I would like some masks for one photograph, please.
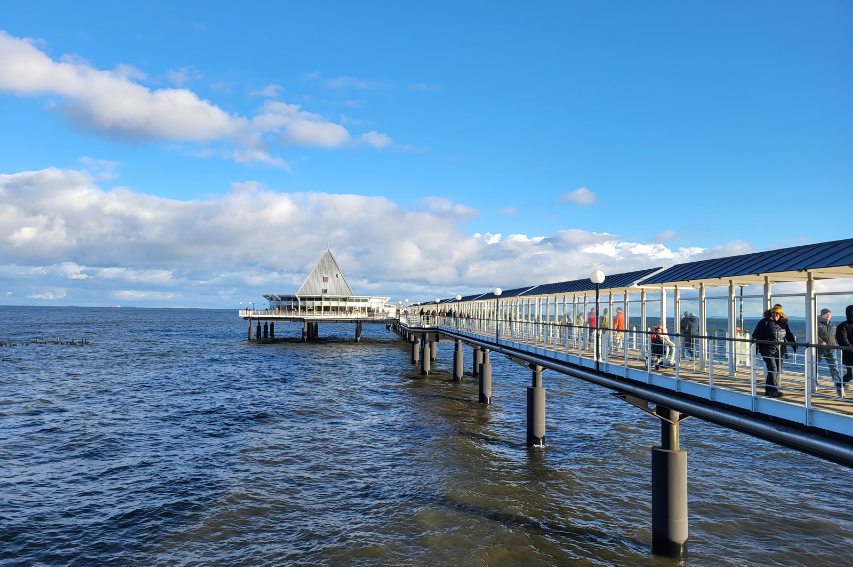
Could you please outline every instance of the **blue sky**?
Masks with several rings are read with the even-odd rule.
[[[84,225],[49,208],[62,197],[27,198],[20,177],[8,178],[5,199],[18,190],[14,221],[6,225],[0,283],[13,292],[0,301],[109,304],[122,297],[137,304],[230,304],[237,296],[270,292],[300,279],[330,241],[346,272],[367,288],[414,296],[487,286],[583,276],[591,265],[619,271],[700,257],[851,237],[843,212],[851,210],[853,131],[853,5],[843,2],[619,3],[302,3],[188,4],[146,2],[88,4],[86,9],[61,3],[5,4],[0,25],[12,47],[23,41],[52,62],[39,77],[21,78],[35,65],[32,53],[7,57],[0,78],[0,173],[12,176],[58,168],[63,177],[42,191],[102,191],[104,200],[82,216],[111,218],[116,226],[98,237],[105,250],[83,245]],[[247,218],[231,239],[242,243],[239,251],[217,247],[172,253],[179,244],[136,234],[127,248],[115,243],[127,235],[107,202],[126,196],[137,211],[157,197],[181,203],[181,226],[199,222],[193,203],[224,204],[223,199],[248,181],[247,212],[279,207],[276,196],[330,194],[382,198],[335,205],[299,202],[303,225]],[[197,98],[198,115],[172,108],[139,117],[126,109],[167,88]],[[384,235],[364,217],[347,225],[348,206],[396,217]],[[33,245],[48,226],[56,239],[61,219],[63,244],[48,252]],[[108,278],[108,274],[161,273],[161,278]],[[127,85],[144,87],[139,99],[124,97]],[[100,73],[113,77],[106,87],[90,78]],[[389,261],[409,266],[396,272],[380,265]],[[200,117],[211,107],[222,115],[216,120]],[[166,215],[155,205],[145,218]],[[73,68],[79,85],[62,74]],[[318,213],[328,224],[309,221]]]

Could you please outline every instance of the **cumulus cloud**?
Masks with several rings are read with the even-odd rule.
[[[259,300],[259,294],[292,292],[330,242],[343,271],[354,282],[392,294],[398,291],[413,300],[420,293],[436,296],[471,292],[499,285],[506,288],[585,277],[595,267],[614,273],[750,251],[742,241],[718,248],[669,248],[665,244],[632,242],[619,235],[568,229],[549,235],[467,233],[465,224],[482,213],[476,209],[444,198],[428,197],[404,206],[386,198],[347,194],[305,193],[277,193],[256,182],[235,183],[226,194],[198,200],[176,200],[135,192],[126,188],[102,189],[88,171],[48,169],[0,176],[0,278],[5,288],[31,295],[51,293],[57,298],[60,289],[69,289],[68,301],[78,302],[76,290],[88,289],[94,298],[122,296],[142,302],[182,302],[195,305],[194,294],[205,294],[207,305],[246,299]]]
[[[375,131],[372,131],[361,135],[362,140],[369,145],[379,150],[380,150],[389,145],[393,144],[392,138],[386,135]]]
[[[268,156],[272,145],[315,147],[333,149],[346,147],[353,138],[346,128],[319,115],[302,110],[299,105],[267,100],[252,118],[229,113],[185,88],[165,88],[154,90],[136,82],[145,76],[133,67],[124,65],[112,70],[95,69],[89,62],[73,56],[65,56],[59,61],[53,60],[31,40],[15,38],[0,30],[0,90],[23,96],[40,96],[55,97],[52,104],[73,127],[116,140],[140,142],[163,140],[201,144],[224,143],[234,149],[230,152],[213,152],[246,163],[261,163],[286,168],[282,159]],[[179,87],[197,72],[189,68],[167,72],[169,79]],[[380,149],[392,140],[386,135],[371,131],[361,139]],[[273,98],[284,90],[277,85],[268,85],[258,93]]]
[[[258,90],[249,93],[250,98],[251,97],[278,98],[282,94],[285,92],[285,89],[279,85],[275,84],[270,84]]]
[[[556,199],[556,202],[561,203],[570,203],[584,206],[593,205],[598,202],[597,197],[595,192],[591,191],[584,187],[582,187],[573,191],[563,194]]]
[[[392,86],[390,82],[384,80],[368,79],[361,79],[356,77],[346,76],[327,79],[321,83],[328,87],[341,89],[345,88],[368,89],[374,89],[389,88]],[[314,78],[319,77],[317,74]]]

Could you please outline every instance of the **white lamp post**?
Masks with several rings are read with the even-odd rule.
[[[596,311],[595,322],[595,365],[596,373],[599,372],[600,346],[600,334],[599,332],[601,319],[600,314],[599,300],[600,292],[600,284],[604,282],[606,275],[600,270],[596,270],[591,273],[590,278],[591,281],[595,286],[596,293],[595,298]]]

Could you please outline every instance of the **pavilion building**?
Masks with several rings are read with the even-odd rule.
[[[356,296],[330,250],[327,249],[296,293],[292,295],[263,295],[269,302],[269,310],[284,316],[305,317],[318,316],[341,317],[374,317],[388,312],[393,307],[385,305],[390,298],[386,296]]]

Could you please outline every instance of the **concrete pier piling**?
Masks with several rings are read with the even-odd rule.
[[[491,369],[491,365],[489,361],[489,349],[482,349],[482,361],[478,368],[479,377],[479,403],[490,404],[492,395]]]
[[[413,364],[417,364],[420,359],[420,343],[419,339],[416,334],[413,333],[410,338],[411,346],[411,360]]]
[[[269,338],[269,325],[266,321],[263,326],[263,338]]]
[[[430,371],[430,342],[428,339],[428,335],[424,335],[421,342],[421,351],[420,355],[421,369],[421,375],[428,375]]]
[[[248,340],[250,341],[254,339],[254,325],[253,321],[249,320],[248,336]]]
[[[362,321],[356,322],[355,337],[356,342],[360,342],[362,334]]]
[[[308,332],[309,324],[307,321],[303,321],[302,338],[302,342],[306,342],[308,339]]]
[[[686,553],[688,533],[687,470],[687,451],[679,449],[679,423],[680,413],[667,408],[657,407],[657,413],[661,418],[661,445],[652,448],[652,550],[655,554],[671,557],[681,557]]]
[[[262,328],[260,320],[258,320],[257,325],[256,334],[256,336],[259,340],[262,336]]]
[[[274,332],[274,322],[271,322],[270,325],[270,338],[274,338],[275,337]]]
[[[456,340],[455,342],[453,362],[453,381],[461,381],[464,374],[464,368],[462,344],[461,340]]]
[[[473,352],[473,363],[472,376],[476,378],[479,377],[479,368],[482,363],[482,351],[478,347],[474,347]]]
[[[437,360],[437,347],[439,340],[439,336],[436,334],[431,336],[432,340],[430,342],[430,357],[432,361]]]
[[[532,386],[527,388],[527,447],[531,447],[535,446],[544,447],[545,425],[545,390],[542,386],[542,367],[538,365],[530,365],[532,372]]]

